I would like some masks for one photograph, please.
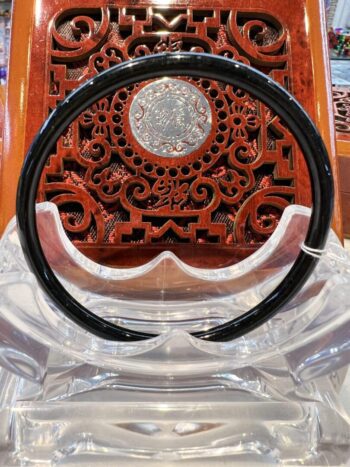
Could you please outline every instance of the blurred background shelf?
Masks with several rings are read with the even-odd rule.
[[[12,1],[0,1],[0,85],[5,86],[7,79],[7,72],[8,62],[10,43],[11,19],[11,15]]]

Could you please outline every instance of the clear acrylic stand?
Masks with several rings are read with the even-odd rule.
[[[350,357],[350,258],[332,232],[326,250],[313,275],[298,295],[277,316],[255,331],[231,342],[209,343],[193,338],[190,333],[220,324],[248,310],[268,294],[285,275],[300,250],[309,221],[310,210],[299,206],[287,208],[276,231],[264,247],[243,262],[225,269],[201,270],[187,266],[167,251],[148,264],[134,269],[112,269],[95,264],[79,253],[65,236],[56,207],[48,202],[38,205],[37,217],[40,235],[48,260],[68,290],[88,308],[119,325],[162,334],[151,341],[128,343],[106,341],[85,332],[58,311],[40,290],[33,275],[28,269],[20,247],[15,221],[11,222],[1,241],[0,298],[0,465],[52,465],[229,465],[233,462],[249,465],[342,465],[350,458],[350,424],[338,395]]]

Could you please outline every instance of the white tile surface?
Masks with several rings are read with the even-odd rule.
[[[349,86],[350,84],[350,60],[331,60],[332,78],[333,83],[334,85],[343,86]]]
[[[344,245],[346,249],[350,252],[350,239],[345,239],[345,243]]]

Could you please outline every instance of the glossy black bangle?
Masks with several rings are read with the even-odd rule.
[[[334,192],[330,162],[323,142],[311,119],[295,99],[269,77],[245,65],[215,55],[190,53],[174,53],[149,56],[122,63],[98,75],[73,92],[56,108],[42,127],[35,139],[26,157],[20,178],[17,196],[17,218],[20,240],[27,262],[42,288],[61,311],[84,329],[102,338],[120,341],[133,341],[149,339],[157,336],[117,326],[97,316],[76,301],[64,288],[48,264],[41,247],[36,224],[36,199],[41,173],[55,143],[67,127],[87,108],[97,101],[118,89],[137,82],[163,76],[191,76],[217,80],[247,91],[266,104],[278,115],[282,118],[298,142],[306,160],[312,184],[313,208],[305,245],[313,249],[323,249],[327,239],[332,215]],[[209,330],[193,333],[195,337],[210,341],[225,341],[234,339],[251,331],[270,319],[289,301],[293,298],[309,278],[317,263],[317,258],[301,251],[289,273],[273,292],[259,304],[238,318]]]

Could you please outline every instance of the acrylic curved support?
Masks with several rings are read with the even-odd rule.
[[[253,305],[285,275],[300,249],[303,239],[301,226],[308,228],[310,210],[296,206],[288,207],[271,241],[257,253],[253,260],[222,271],[224,276],[218,281],[218,271],[189,270],[178,259],[166,254],[156,260],[142,271],[118,271],[101,268],[82,257],[63,234],[56,207],[45,202],[37,207],[38,225],[51,226],[41,233],[53,268],[58,275],[63,265],[70,266],[71,276],[65,283],[69,290],[97,313],[122,325],[164,333],[159,338],[143,342],[121,343],[100,339],[81,329],[54,307],[41,291],[33,274],[29,272],[20,245],[15,221],[11,222],[0,244],[0,433],[0,458],[4,465],[35,465],[89,461],[125,465],[154,465],[176,461],[187,467],[199,461],[204,465],[218,465],[222,462],[253,462],[331,465],[340,465],[350,458],[350,424],[337,396],[349,361],[350,256],[341,246],[334,233],[330,234],[326,250],[311,278],[294,300],[270,321],[249,335],[227,343],[210,343],[190,337],[190,331],[225,321]],[[175,290],[170,277],[164,274],[164,282],[152,285],[152,274],[158,275],[163,263],[179,278]],[[244,279],[245,286],[241,293],[227,291]],[[188,281],[192,284],[183,295],[174,292]],[[255,275],[264,270],[265,280],[254,283]],[[139,283],[139,300],[131,295]],[[225,280],[231,287],[217,288]],[[143,287],[148,299],[141,301]],[[58,260],[57,251],[61,251],[62,265]],[[100,290],[101,281],[109,288]],[[113,287],[115,291],[113,298],[108,295]],[[118,295],[121,289],[128,291],[122,296]]]
[[[189,266],[167,250],[152,261],[140,267],[124,269],[111,268],[97,264],[79,252],[68,238],[63,228],[56,205],[49,203],[41,203],[37,209],[37,220],[40,239],[46,258],[57,275],[64,279],[65,284],[73,283],[81,289],[118,299],[165,302],[186,300],[199,301],[211,298],[220,298],[242,292],[259,283],[263,283],[267,275],[274,271],[291,265],[298,255],[308,228],[309,219],[304,208],[290,207],[285,210],[284,223],[278,227],[276,233],[271,237],[263,248],[238,264],[226,268],[214,269],[200,269]]]
[[[202,330],[214,324],[224,323],[254,305],[284,277],[301,247],[303,236],[301,226],[307,227],[309,220],[309,209],[293,206],[287,209],[278,228],[268,243],[248,262],[222,270],[222,276],[218,278],[218,271],[201,271],[186,267],[177,259],[166,253],[140,271],[129,271],[130,278],[125,278],[125,270],[109,270],[93,263],[80,255],[64,235],[56,208],[48,203],[38,206],[38,225],[50,219],[50,230],[45,232],[45,248],[53,253],[50,258],[59,275],[62,265],[70,267],[71,277],[62,281],[72,294],[99,315],[113,322],[140,330],[163,333],[158,337],[145,342],[123,343],[107,341],[88,334],[73,323],[54,307],[37,288],[35,277],[29,272],[20,247],[15,222],[10,225],[2,241],[3,268],[1,294],[12,302],[2,319],[8,319],[9,313],[14,314],[11,319],[43,345],[74,356],[91,364],[114,368],[123,366],[129,371],[163,374],[162,362],[166,361],[167,373],[201,373],[220,368],[232,368],[233,362],[253,364],[284,348],[291,352],[307,344],[308,339],[317,339],[317,333],[313,334],[314,326],[324,308],[335,306],[334,312],[338,317],[339,303],[333,296],[337,283],[342,287],[348,273],[348,257],[338,244],[332,234],[327,252],[313,277],[293,301],[276,317],[259,329],[246,336],[231,342],[221,343],[202,342],[188,334],[196,330]],[[327,310],[326,316],[327,326],[337,326],[337,319],[348,320],[343,312],[336,320]],[[186,282],[190,284],[186,293],[177,294],[177,286],[186,287]],[[163,271],[165,263],[172,273],[159,276],[159,266]],[[61,252],[62,264],[58,264],[54,244]],[[178,276],[178,284],[173,291],[172,274]],[[110,289],[101,292],[100,283],[106,284]],[[112,287],[116,291],[113,297],[106,295]],[[139,297],[133,297],[133,292],[138,285]],[[18,279],[19,272],[22,290],[20,294]],[[114,279],[105,281],[110,272]],[[163,280],[150,286],[160,276]],[[144,290],[147,300],[140,299]],[[260,273],[266,278],[261,281]],[[90,293],[85,289],[91,287]]]

